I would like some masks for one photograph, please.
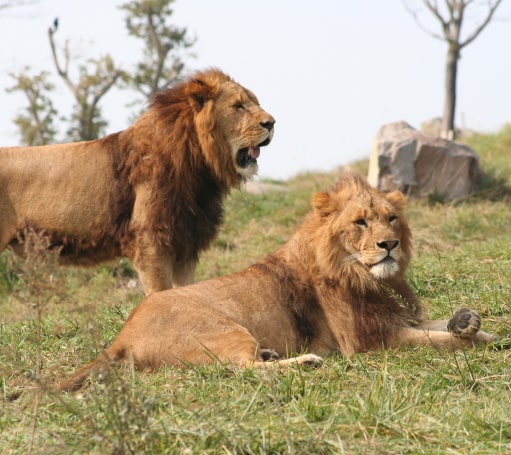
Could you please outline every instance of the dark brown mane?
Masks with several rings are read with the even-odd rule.
[[[201,148],[199,137],[204,131],[197,131],[195,117],[208,101],[214,101],[220,90],[219,84],[231,79],[222,73],[214,72],[205,76],[201,73],[175,87],[158,93],[153,97],[150,108],[134,125],[125,131],[106,137],[104,141],[119,141],[119,147],[108,147],[114,151],[113,160],[121,187],[117,192],[119,196],[114,210],[116,231],[122,243],[128,243],[134,234],[125,229],[125,222],[130,219],[134,196],[134,186],[150,181],[151,197],[147,208],[151,231],[155,232],[160,243],[172,248],[177,261],[192,259],[196,260],[199,252],[207,247],[216,234],[223,217],[222,200],[236,180],[239,185],[239,179],[227,154]],[[206,153],[214,153],[215,167],[222,171],[214,172],[206,159]],[[217,138],[215,148],[224,146],[222,138]],[[180,232],[179,241],[175,240],[174,232]],[[211,78],[214,84],[207,84]]]

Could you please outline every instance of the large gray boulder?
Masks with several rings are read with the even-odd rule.
[[[405,122],[401,121],[384,125],[378,132],[374,140],[369,166],[368,181],[374,186],[383,191],[402,190],[406,195],[419,197],[433,194],[445,200],[450,200],[465,197],[471,193],[480,181],[483,173],[477,154],[468,146],[425,134],[415,129]]]

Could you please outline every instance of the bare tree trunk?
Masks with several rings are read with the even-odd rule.
[[[455,127],[454,123],[456,103],[456,83],[458,62],[461,50],[475,39],[490,22],[498,6],[504,0],[483,0],[479,2],[475,0],[445,0],[441,3],[436,0],[421,0],[425,6],[441,25],[441,34],[428,32],[435,38],[447,42],[448,46],[445,79],[445,92],[444,109],[440,134],[443,138],[454,139],[455,135]],[[474,6],[479,9],[479,17],[483,7],[487,9],[487,14],[472,31],[467,34],[464,40],[461,36],[461,29],[464,17],[465,11],[470,6]],[[427,30],[418,19],[418,11],[408,7],[405,2],[405,6],[422,29]]]
[[[456,97],[456,91],[457,69],[460,52],[459,48],[456,44],[451,43],[448,49],[446,66],[445,89],[444,112],[443,112],[441,136],[448,139],[454,139],[455,135],[455,119]]]

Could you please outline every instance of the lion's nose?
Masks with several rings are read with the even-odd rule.
[[[260,123],[261,126],[269,131],[271,131],[272,130],[275,123],[275,121],[271,116],[271,118],[265,121]]]
[[[377,242],[377,246],[380,248],[387,250],[389,252],[398,246],[399,242],[398,240],[384,240],[386,241]]]

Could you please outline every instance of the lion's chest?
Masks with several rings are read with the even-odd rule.
[[[344,354],[349,355],[373,349],[377,349],[386,345],[395,327],[406,323],[402,308],[395,302],[372,296],[356,296],[343,293],[333,302],[326,306],[325,321],[329,331],[335,339],[337,349]]]

